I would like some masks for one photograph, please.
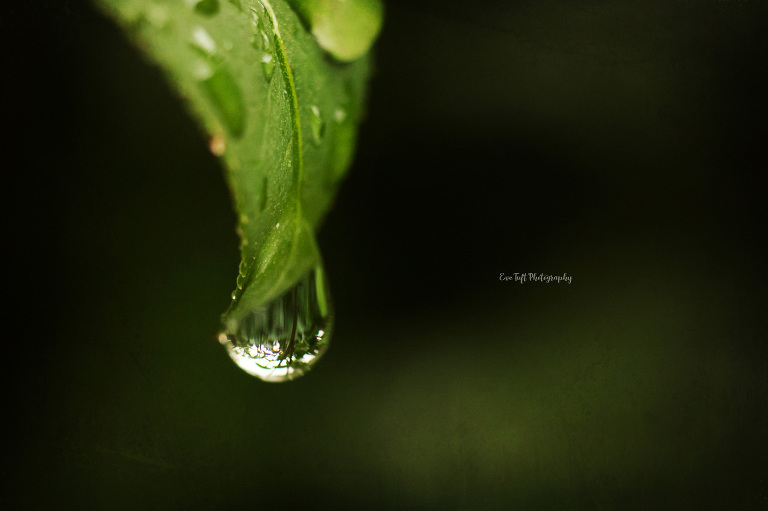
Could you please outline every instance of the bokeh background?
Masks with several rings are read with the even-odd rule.
[[[288,384],[264,384],[236,368],[216,341],[220,313],[227,307],[239,265],[233,215],[221,169],[183,105],[112,23],[85,2],[2,3],[0,33],[5,63],[2,108],[6,133],[6,251],[19,261],[8,268],[9,292],[12,354],[6,360],[9,436],[3,479],[11,509],[709,509],[761,509],[768,504],[768,384],[765,192],[768,36],[766,2],[754,0],[647,1],[641,2],[530,0],[474,2],[414,0],[389,1],[356,162],[319,236],[338,313],[331,349],[308,377]],[[569,274],[572,285],[500,282],[501,273]]]

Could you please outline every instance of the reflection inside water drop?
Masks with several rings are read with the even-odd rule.
[[[233,331],[220,333],[219,340],[227,349],[230,356],[243,370],[265,381],[274,382],[288,381],[304,375],[327,349],[333,323],[333,314],[323,269],[318,267],[306,274],[284,294],[271,302],[258,307],[243,318]]]

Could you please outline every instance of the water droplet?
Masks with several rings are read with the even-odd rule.
[[[165,29],[169,23],[169,15],[167,9],[161,5],[153,4],[147,7],[145,16],[148,22],[155,27],[161,29]]]
[[[198,26],[193,29],[192,37],[194,45],[197,49],[202,50],[204,55],[211,56],[216,53],[216,44],[214,40],[210,35],[203,27]]]
[[[194,66],[192,70],[192,73],[194,77],[201,81],[209,79],[213,75],[213,71],[211,67],[207,62],[201,60],[197,60],[194,62]]]
[[[344,121],[347,117],[347,113],[345,109],[343,108],[337,108],[334,112],[334,120],[338,123],[343,123]]]
[[[274,55],[270,53],[263,53],[261,59],[261,64],[262,70],[267,81],[270,82],[274,73],[275,63]]]
[[[230,356],[238,366],[250,374],[268,382],[280,382],[292,380],[305,374],[327,349],[333,323],[333,312],[323,270],[318,266],[302,278],[284,294],[271,302],[258,307],[243,318],[233,331],[224,333],[224,343]]]
[[[194,7],[195,12],[199,14],[207,17],[211,17],[216,15],[219,11],[220,7],[218,0],[199,0]]]
[[[200,83],[216,110],[222,123],[230,133],[236,137],[240,137],[243,133],[245,121],[244,106],[241,93],[234,78],[223,63],[219,63],[214,67],[209,67],[210,75],[200,80]]]
[[[264,28],[259,28],[259,37],[261,44],[262,50],[272,52],[272,44],[270,36]]]
[[[382,1],[376,0],[288,0],[303,22],[315,37],[320,47],[337,59],[346,62],[355,60],[363,56],[368,50],[377,36],[382,25],[383,11]]]
[[[311,112],[310,125],[312,133],[312,138],[315,145],[319,145],[322,141],[324,135],[325,129],[325,124],[323,120],[319,110],[317,106],[311,106]]]
[[[260,3],[261,13],[255,8],[251,7],[252,24],[255,31],[251,44],[253,48],[261,52],[260,63],[267,82],[271,81],[274,71],[276,60],[272,44],[271,37],[264,23],[266,14],[264,12],[263,7]]]

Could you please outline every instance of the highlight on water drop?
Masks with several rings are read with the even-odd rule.
[[[226,348],[233,361],[246,372],[268,382],[281,382],[293,380],[307,373],[328,348],[334,318],[330,297],[323,268],[319,266],[304,275],[301,279],[278,298],[251,311],[237,324],[233,331],[222,332],[218,339]]]

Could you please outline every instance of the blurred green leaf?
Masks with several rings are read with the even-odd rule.
[[[289,4],[296,10],[322,47],[336,58],[342,61],[353,61],[365,55],[374,41],[381,27],[383,15],[383,6],[380,0],[289,0]]]
[[[348,168],[353,153],[369,65],[365,55],[380,26],[381,6],[379,2],[362,1],[363,10],[378,16],[378,22],[369,16],[365,35],[354,30],[342,43],[341,62],[328,56],[338,46],[323,45],[307,25],[307,14],[313,19],[313,5],[301,1],[303,21],[285,0],[258,1],[254,0],[187,0],[183,2],[139,0],[99,0],[100,4],[127,29],[140,48],[165,71],[172,86],[179,92],[210,138],[211,151],[222,158],[239,219],[238,232],[241,237],[241,265],[232,303],[225,315],[227,325],[235,324],[250,310],[279,296],[307,271],[321,263],[314,232],[333,201],[339,182]],[[355,21],[342,15],[334,25],[342,29]]]

